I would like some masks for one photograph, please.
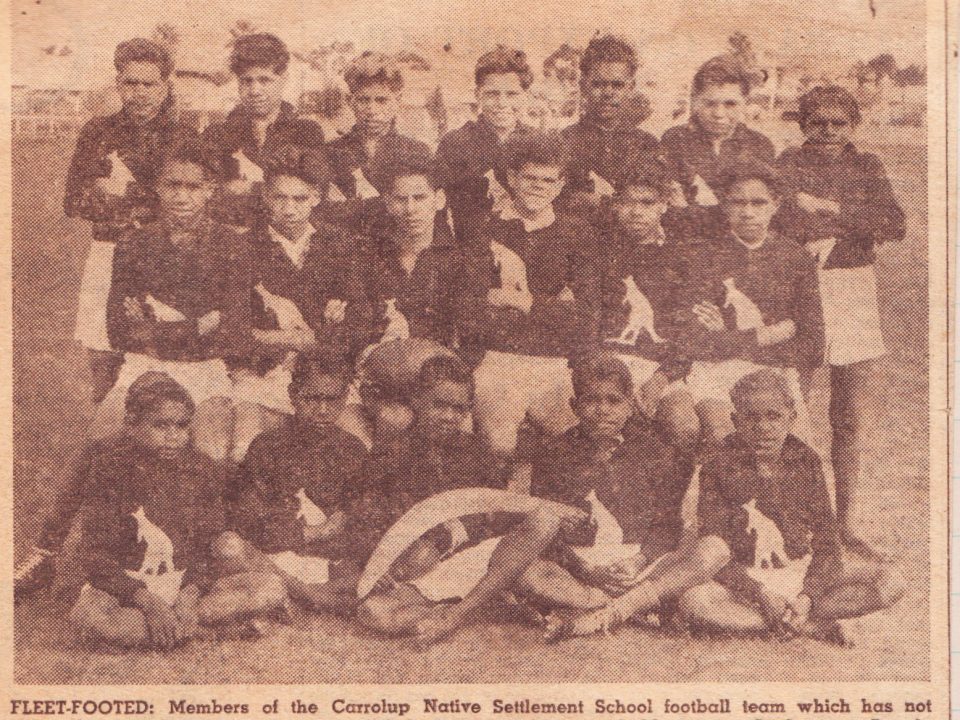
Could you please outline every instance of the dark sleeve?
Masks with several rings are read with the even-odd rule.
[[[69,217],[76,217],[95,222],[123,221],[127,208],[126,198],[108,196],[96,190],[93,184],[96,179],[110,176],[110,164],[104,153],[102,128],[93,120],[82,129],[77,141],[67,174],[64,201],[64,212]]]
[[[138,281],[141,276],[139,255],[142,250],[137,237],[126,236],[116,244],[112,265],[112,276],[107,305],[107,329],[111,347],[119,351],[142,351],[143,345],[142,340],[131,336],[132,327],[124,311],[123,302],[126,297],[139,297],[141,288]]]
[[[874,244],[903,240],[905,236],[905,215],[896,198],[882,162],[875,155],[866,155],[862,157],[863,164],[859,190],[851,200],[841,200],[838,221],[851,235],[864,238]]]
[[[767,163],[775,163],[776,152],[772,141],[765,135],[755,130],[755,140],[752,152],[755,158]]]
[[[595,230],[584,222],[581,232],[581,237],[573,249],[570,260],[572,280],[571,288],[575,297],[578,328],[582,334],[579,341],[584,345],[596,341],[599,336],[602,301],[601,271],[599,261],[599,239]]]
[[[83,509],[82,563],[88,580],[93,587],[108,593],[118,599],[122,605],[131,605],[133,597],[139,590],[146,587],[144,583],[131,577],[125,573],[120,559],[116,554],[118,540],[123,532],[122,517],[118,510],[118,504],[112,493],[103,492],[90,499]]]
[[[803,368],[816,368],[822,363],[825,348],[824,323],[817,268],[813,257],[806,254],[798,260],[798,274],[795,282],[794,303],[794,320],[796,327],[796,334],[793,340],[795,351],[794,365]]]
[[[677,548],[683,527],[681,512],[683,499],[689,484],[692,472],[692,462],[687,458],[678,456],[673,451],[669,451],[673,457],[671,462],[667,464],[665,477],[658,479],[658,491],[655,498],[654,511],[643,546],[643,551],[647,558],[651,560]]]
[[[252,313],[251,302],[253,283],[252,259],[246,235],[227,238],[233,245],[224,254],[222,269],[224,276],[218,310],[222,313],[220,325],[211,335],[208,341],[214,349],[215,354],[221,357],[234,356],[242,353],[252,344],[252,336],[250,330],[252,323]],[[192,331],[196,326],[195,321],[191,321]]]
[[[199,476],[191,481],[198,483],[199,488],[194,505],[194,521],[191,531],[189,569],[184,578],[183,584],[196,584],[202,592],[207,591],[216,579],[212,561],[211,544],[227,527],[226,512],[224,498],[226,487],[226,475],[222,470],[205,461],[198,466]]]
[[[738,506],[731,506],[725,499],[721,484],[725,468],[721,463],[707,463],[701,468],[698,507],[698,516],[700,524],[700,536],[716,536],[725,541],[734,555],[733,559],[716,574],[715,580],[743,598],[755,603],[762,593],[762,585],[747,574],[744,567],[735,556],[736,539],[731,536],[731,525],[734,515],[738,510]]]
[[[804,592],[815,600],[826,591],[842,569],[841,550],[837,525],[819,458],[811,451],[807,460],[810,470],[810,498],[808,514],[812,533],[811,544],[813,556],[804,581]]]

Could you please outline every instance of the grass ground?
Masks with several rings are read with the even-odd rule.
[[[466,629],[449,642],[421,653],[402,643],[372,637],[354,624],[323,618],[307,618],[258,641],[198,642],[167,654],[92,652],[76,645],[60,622],[67,605],[40,598],[15,610],[15,669],[17,683],[119,684],[128,682],[193,683],[617,682],[779,680],[907,680],[927,678],[929,670],[929,500],[928,467],[926,164],[922,147],[877,145],[910,220],[907,242],[883,248],[878,268],[884,329],[890,351],[884,363],[882,420],[865,469],[871,491],[861,518],[865,536],[886,546],[907,577],[911,592],[890,612],[846,624],[857,647],[848,651],[801,640],[781,644],[757,639],[712,639],[629,628],[610,638],[587,638],[550,648],[540,643],[535,630],[497,618]],[[61,488],[64,462],[78,447],[91,414],[85,358],[71,340],[80,277],[89,238],[84,224],[64,218],[60,204],[69,145],[15,142],[13,147],[14,399],[14,527],[17,558],[28,547],[37,528],[37,517]],[[811,401],[820,447],[827,447],[825,375],[817,377]]]

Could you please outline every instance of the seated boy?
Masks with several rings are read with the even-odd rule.
[[[439,525],[413,543],[358,608],[358,619],[365,625],[386,635],[415,635],[421,642],[430,643],[449,635],[475,611],[512,585],[524,568],[544,550],[558,529],[559,520],[535,513],[526,518],[513,515],[473,515]],[[467,431],[473,402],[473,381],[469,369],[456,358],[436,357],[424,362],[411,403],[414,419],[409,431],[395,441],[374,450],[365,472],[363,497],[352,518],[354,541],[363,557],[370,554],[382,534],[413,505],[438,493],[452,489],[478,487],[504,488],[504,481],[497,462],[477,436]],[[512,527],[513,531],[502,539],[498,536]]]
[[[603,310],[601,321],[601,339],[609,349],[615,351],[630,370],[641,409],[655,420],[670,443],[680,446],[691,446],[699,440],[699,423],[691,396],[682,381],[690,367],[670,340],[678,287],[687,275],[684,254],[689,239],[676,223],[665,222],[676,211],[668,211],[672,180],[662,162],[652,161],[638,165],[618,186],[611,204],[611,211],[601,227],[602,246]]]
[[[688,245],[687,258],[688,276],[678,293],[674,337],[684,354],[695,361],[686,383],[694,399],[706,439],[715,443],[731,432],[729,391],[737,380],[762,366],[778,368],[788,376],[799,408],[804,412],[798,431],[808,434],[809,426],[799,382],[823,360],[823,321],[814,259],[797,244],[769,231],[770,221],[780,205],[781,190],[779,178],[770,166],[750,159],[733,162],[717,177],[716,186],[728,229],[724,236]]]
[[[702,206],[715,206],[717,202],[717,179],[723,167],[738,158],[749,157],[771,164],[776,156],[773,144],[766,136],[743,125],[743,117],[751,82],[738,59],[728,56],[718,56],[704,63],[694,76],[691,89],[690,118],[687,124],[671,128],[662,135],[661,147],[673,173],[683,187],[687,202]]]
[[[431,153],[424,143],[400,134],[396,130],[397,115],[400,109],[403,78],[400,69],[385,55],[367,50],[353,61],[344,72],[344,79],[350,92],[348,102],[355,115],[356,123],[348,133],[331,141],[326,147],[333,174],[333,183],[346,199],[371,199],[381,194],[370,175],[371,171],[379,162],[381,153],[404,154]]]
[[[528,133],[533,129],[521,122],[533,76],[524,51],[499,45],[478,59],[474,73],[476,98],[479,110],[478,117],[443,136],[436,151],[440,181],[445,191],[457,238],[468,243],[491,210],[499,210],[498,204],[505,196],[500,158],[503,142],[514,133]]]
[[[257,33],[238,37],[234,42],[230,57],[230,69],[237,79],[239,103],[222,122],[212,124],[204,130],[203,139],[215,148],[226,171],[225,183],[213,206],[214,217],[224,222],[245,226],[253,224],[261,210],[260,199],[265,161],[281,146],[292,145],[324,157],[324,139],[321,127],[312,120],[297,117],[295,108],[282,99],[288,79],[289,52],[283,41],[271,34]]]
[[[290,385],[290,395],[295,413],[284,425],[257,436],[238,471],[230,525],[236,530],[217,544],[222,573],[267,572],[280,577],[290,598],[316,610],[347,611],[356,604],[357,567],[349,562],[349,545],[344,531],[353,496],[359,492],[360,471],[366,451],[361,441],[335,425],[343,409],[352,377],[352,366],[331,352],[321,356],[309,353],[298,356]]]
[[[370,307],[365,295],[364,272],[358,250],[359,240],[340,227],[319,222],[311,224],[311,213],[319,204],[328,184],[327,167],[312,153],[293,146],[284,146],[265,161],[263,197],[268,216],[247,235],[251,257],[251,341],[239,350],[243,354],[232,360],[234,415],[232,458],[241,462],[251,440],[262,430],[277,426],[293,409],[287,390],[291,366],[296,353],[320,346],[333,349],[349,359],[365,345],[371,332]]]
[[[462,348],[467,353],[482,356],[475,373],[477,388],[476,418],[480,431],[497,454],[508,457],[516,446],[518,429],[526,416],[543,428],[560,434],[575,423],[568,401],[572,394],[567,360],[579,350],[596,342],[599,328],[600,294],[596,231],[584,220],[555,212],[553,203],[563,187],[569,160],[563,139],[554,133],[534,132],[509,138],[503,149],[504,167],[510,198],[498,215],[490,219],[470,256],[470,295],[476,311],[463,313]]]
[[[177,137],[191,132],[178,119],[171,88],[172,58],[163,46],[143,38],[135,38],[118,44],[113,60],[116,71],[116,85],[122,108],[112,115],[90,119],[81,129],[66,178],[64,209],[67,217],[78,217],[91,222],[93,239],[82,276],[75,337],[88,351],[92,374],[94,403],[100,402],[115,380],[123,355],[111,352],[106,326],[106,302],[109,291],[114,247],[125,232],[156,219],[157,207],[156,184],[162,152]],[[82,234],[81,241],[86,242],[89,236]]]
[[[126,354],[117,381],[95,413],[91,435],[100,439],[118,430],[123,418],[123,404],[127,389],[136,377],[152,369],[166,372],[185,387],[198,407],[194,431],[198,447],[215,458],[223,458],[229,445],[232,389],[223,358],[242,337],[247,326],[250,302],[249,263],[243,240],[233,229],[210,220],[205,207],[214,191],[217,172],[199,142],[190,140],[169,148],[162,163],[158,183],[160,220],[130,233],[119,246],[114,257],[113,283],[108,301],[108,330],[112,345]]]
[[[728,561],[727,550],[717,538],[704,536],[694,545],[681,551],[681,504],[693,470],[691,463],[662,442],[647,421],[635,412],[631,375],[624,363],[610,353],[599,353],[579,360],[573,367],[574,398],[570,401],[580,423],[558,438],[549,438],[533,455],[531,494],[570,505],[588,507],[597,531],[590,546],[578,547],[564,543],[554,546],[553,552],[529,567],[518,581],[519,592],[547,607],[593,611],[566,622],[553,622],[548,628],[548,639],[587,634],[621,624],[634,615],[659,610],[661,602],[679,597],[684,591],[707,580]]]
[[[721,537],[730,549],[731,562],[716,574],[714,582],[689,590],[681,600],[681,612],[690,623],[725,631],[773,631],[790,635],[803,635],[845,645],[845,640],[837,619],[859,617],[894,605],[904,594],[904,582],[899,573],[888,566],[870,562],[854,567],[843,567],[838,531],[818,454],[789,432],[797,416],[793,396],[781,374],[762,369],[743,378],[733,388],[735,433],[726,440],[722,449],[701,468],[699,510],[702,534]]]
[[[638,128],[635,120],[626,116],[625,108],[635,92],[638,61],[634,48],[624,39],[611,35],[601,35],[591,39],[580,61],[580,85],[584,106],[583,115],[579,121],[561,131],[570,148],[571,156],[570,173],[561,203],[571,210],[592,210],[599,206],[602,199],[612,196],[614,189],[634,162],[657,153],[659,144],[656,137]]]
[[[82,637],[99,644],[167,649],[197,635],[199,624],[211,626],[264,615],[281,609],[285,600],[284,586],[275,576],[253,572],[217,580],[211,565],[210,544],[218,542],[223,529],[223,468],[191,447],[190,428],[194,404],[188,392],[167,375],[153,374],[149,381],[137,381],[126,397],[123,430],[117,437],[98,446],[91,457],[86,478],[87,496],[84,500],[82,554],[88,581],[70,615],[70,622]]]
[[[463,301],[465,266],[464,257],[451,232],[444,209],[444,194],[438,184],[435,164],[427,150],[410,151],[395,149],[380,153],[380,162],[373,176],[383,193],[381,198],[384,210],[371,225],[368,251],[363,260],[367,270],[368,297],[378,316],[374,338],[380,342],[410,337],[427,338],[451,347],[457,339],[458,313]]]

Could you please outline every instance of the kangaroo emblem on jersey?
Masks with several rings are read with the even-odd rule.
[[[764,326],[763,318],[759,309],[751,299],[736,287],[733,277],[723,280],[726,293],[724,307],[733,307],[736,317],[736,325],[738,330],[745,330],[756,329]]]
[[[496,178],[494,170],[490,169],[485,173],[484,177],[487,181],[487,196],[492,202],[492,213],[499,214],[508,200],[509,196],[506,190]]]
[[[788,561],[784,546],[782,535],[773,521],[756,508],[756,498],[741,506],[747,513],[748,518],[747,533],[753,535],[755,539],[754,568],[765,569],[774,569],[784,567]]]
[[[146,542],[146,549],[141,567],[137,571],[125,570],[128,576],[145,584],[148,591],[160,597],[171,606],[178,596],[185,571],[175,569],[173,556],[174,552],[172,542],[165,532],[146,517],[143,505],[132,514],[138,525],[137,542]]]
[[[291,329],[305,329],[309,327],[303,317],[297,305],[291,300],[272,293],[260,282],[254,288],[261,297],[265,308],[275,316],[280,329],[286,330]]]
[[[410,338],[409,322],[403,313],[396,308],[396,298],[392,298],[385,301],[385,309],[384,316],[388,323],[386,328],[382,337],[382,341]]]
[[[615,191],[613,185],[594,171],[592,169],[589,173],[589,179],[593,182],[594,193],[608,197],[613,196]]]
[[[326,514],[306,495],[305,488],[300,488],[295,496],[299,503],[299,508],[296,518],[301,519],[302,518],[307,526],[319,526],[326,522],[327,518]]]
[[[622,280],[625,290],[625,295],[622,304],[629,308],[628,318],[624,329],[617,338],[608,338],[606,342],[631,345],[635,344],[641,332],[645,330],[655,343],[662,343],[666,341],[658,335],[654,327],[654,312],[651,304],[647,298],[639,289],[632,274]]]
[[[637,554],[641,549],[639,544],[623,544],[623,530],[616,518],[603,504],[597,496],[595,489],[591,489],[585,499],[590,508],[592,520],[596,522],[597,530],[593,545],[589,547],[573,547],[574,551],[580,558],[593,565],[605,565]]]
[[[106,179],[106,189],[108,194],[122,196],[126,193],[127,187],[129,183],[135,182],[135,178],[129,168],[119,156],[118,152],[114,150],[107,156],[107,160],[111,163],[111,170],[110,174]]]
[[[367,179],[363,173],[362,169],[358,167],[352,173],[355,183],[355,193],[357,197],[364,199],[369,199],[379,197],[379,193],[376,189]]]
[[[251,182],[263,182],[263,172],[262,168],[248,158],[241,148],[232,154],[232,157],[238,161],[239,175],[239,179]]]
[[[523,311],[529,313],[533,298],[529,290],[526,266],[524,262],[517,253],[497,241],[491,241],[491,247],[501,288],[518,292],[523,296]]]
[[[162,302],[153,297],[152,294],[147,294],[144,301],[150,307],[154,314],[155,319],[160,322],[176,322],[183,321],[187,319],[185,315],[173,307]]]

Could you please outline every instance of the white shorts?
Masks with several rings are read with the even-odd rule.
[[[96,410],[92,433],[95,438],[105,437],[120,429],[125,412],[125,403],[128,390],[135,380],[145,373],[152,371],[163,372],[184,387],[196,405],[215,397],[231,398],[233,393],[232,384],[225,364],[221,358],[199,361],[178,361],[164,360],[136,353],[126,353],[116,382]]]
[[[465,598],[487,573],[492,555],[502,538],[494,537],[461,551],[441,561],[426,574],[409,583],[427,599],[436,602]]]
[[[294,410],[289,394],[289,387],[292,377],[289,371],[279,365],[262,376],[258,375],[250,370],[245,369],[232,373],[233,386],[232,391],[232,400],[237,404],[246,402],[260,405],[274,411],[286,414],[293,414]]]
[[[496,451],[510,454],[516,446],[518,430],[527,415],[549,433],[559,435],[575,425],[577,420],[570,406],[573,390],[571,375],[566,358],[533,356],[491,351],[487,351],[474,373],[476,389],[475,416],[478,429]]]
[[[268,555],[275,565],[283,572],[302,582],[309,584],[317,584],[326,583],[329,579],[329,560],[324,558],[309,556],[302,556],[292,551],[286,551]]]
[[[660,362],[635,355],[618,353],[617,357],[624,363],[630,372],[633,381],[635,394],[647,382],[660,367]],[[677,391],[686,391],[687,387],[683,380],[678,380],[671,383],[664,389],[663,396],[665,397]]]
[[[112,281],[112,267],[115,244],[111,242],[93,241],[90,246],[81,280],[78,304],[78,310],[74,338],[85,348],[101,351],[111,351],[107,330],[107,303]]]
[[[874,266],[819,270],[819,283],[825,327],[825,359],[829,365],[845,365],[881,357],[886,351],[881,329],[877,293],[877,282]]]
[[[802,595],[805,578],[813,555],[808,554],[802,558],[793,561],[783,568],[773,568],[767,569],[747,567],[746,571],[748,575],[769,590],[791,601]]]

